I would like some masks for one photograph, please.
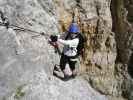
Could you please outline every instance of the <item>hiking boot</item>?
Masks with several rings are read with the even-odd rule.
[[[54,71],[56,71],[60,72],[60,70],[55,64],[54,69]]]
[[[67,76],[64,76],[63,81],[67,81],[71,79],[73,77],[69,76],[65,75]]]
[[[78,71],[74,70],[72,72],[72,76],[74,79],[77,75],[77,72]]]
[[[72,74],[71,77],[74,78],[78,75],[76,74]]]

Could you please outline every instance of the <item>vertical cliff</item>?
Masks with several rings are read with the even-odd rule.
[[[84,96],[84,100],[107,100],[107,97],[99,93],[92,88],[88,83],[88,82],[81,77],[65,82],[62,81],[52,75],[52,72],[54,65],[59,63],[59,55],[54,53],[54,48],[49,45],[48,40],[49,37],[40,36],[35,32],[44,32],[47,34],[59,34],[59,31],[62,32],[66,30],[71,21],[72,17],[72,7],[77,6],[77,1],[73,1],[67,0],[63,1],[53,0],[22,0],[24,1],[16,0],[7,0],[3,1],[0,1],[0,9],[9,20],[11,26],[13,26],[12,28],[7,30],[5,26],[0,26],[0,100],[40,100],[44,99],[51,100],[82,100]],[[19,26],[28,29],[33,30],[33,32],[21,29],[20,31]]]
[[[133,31],[132,26],[132,0],[116,0],[118,1],[112,0],[112,7],[111,7],[113,19],[113,31],[115,32],[116,36],[117,51],[116,68],[115,72],[117,77],[120,90],[122,93],[122,95],[130,100],[132,100],[132,84],[133,86],[132,79],[132,55],[133,53],[132,48],[133,34],[132,36]]]
[[[28,100],[32,97],[32,100],[41,100],[46,98],[49,100],[62,100],[62,97],[66,94],[67,96],[65,100],[81,100],[83,95],[85,98],[82,100],[106,100],[107,98],[93,90],[86,82],[85,79],[95,89],[101,93],[108,96],[113,96],[117,98],[123,96],[131,100],[132,100],[132,92],[133,82],[132,84],[133,71],[132,67],[133,63],[133,34],[132,24],[133,20],[132,16],[133,2],[132,0],[21,0],[23,1],[17,0],[0,0],[0,9],[9,20],[11,25],[19,26],[25,28],[39,32],[44,32],[48,34],[59,34],[66,31],[71,23],[73,13],[75,13],[75,17],[78,24],[82,33],[86,36],[87,40],[85,44],[85,50],[84,55],[82,59],[79,73],[82,78],[76,79],[69,82],[64,83],[57,79],[52,76],[52,72],[54,64],[58,64],[59,60],[59,56],[54,53],[54,49],[48,44],[47,37],[41,36],[35,36],[37,33],[27,31],[13,30],[8,31],[4,26],[0,26],[0,90],[0,99],[7,100],[13,100],[17,99]],[[85,89],[89,87],[89,91]],[[74,92],[74,96],[70,95]],[[70,87],[74,85],[74,88]],[[67,90],[67,93],[63,92]]]
[[[86,65],[85,69],[88,75],[88,79],[94,88],[95,88],[101,92],[107,94],[115,94],[115,88],[116,82],[114,76],[114,71],[116,55],[117,55],[116,48],[115,35],[112,31],[112,19],[110,9],[110,2],[112,1],[106,0],[101,0],[103,1],[97,0],[93,0],[95,1],[88,0],[90,1],[81,1],[81,5],[84,10],[85,14],[81,12],[82,18],[81,16],[82,29],[83,33],[85,33],[88,39],[87,41],[86,48],[87,48],[85,54],[86,56],[84,61],[85,67]]]

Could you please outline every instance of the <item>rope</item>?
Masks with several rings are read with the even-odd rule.
[[[25,28],[12,24],[10,26],[10,23],[7,17],[3,15],[5,14],[1,11],[0,10],[0,15],[2,22],[0,22],[0,25],[5,26],[8,30],[9,26],[10,28],[14,28],[15,27],[14,31],[15,30],[26,31],[33,33],[37,33],[38,35],[33,34],[36,35],[32,37],[34,37],[42,35],[45,36],[49,36],[49,35],[43,32],[39,32],[29,29]]]
[[[16,28],[14,30],[27,31],[33,33],[37,33],[37,35],[33,34],[32,38],[40,36],[44,36],[49,37],[49,34],[47,34],[43,32],[39,32],[29,29],[25,28],[15,25],[12,24],[7,27],[14,28]],[[0,25],[5,26],[5,24],[1,22],[0,21]]]
[[[40,36],[45,36],[46,39],[50,37],[50,35],[45,33],[46,32],[38,32],[34,30],[29,29],[22,27],[12,24],[11,25],[7,17],[6,18],[1,10],[0,13],[1,17],[0,15],[2,22],[0,22],[0,25],[3,26],[4,26],[8,29],[9,28],[13,28],[13,30],[27,31],[31,33],[37,33],[32,35],[34,36],[31,36],[32,38]],[[57,45],[53,46],[55,50],[55,53],[58,53],[60,57],[61,53],[61,52],[59,48],[57,43],[54,43]],[[50,68],[50,70],[52,73],[53,75],[53,69],[51,70]],[[54,64],[53,62],[52,60],[52,64]],[[54,66],[56,65],[52,65]]]
[[[31,32],[32,33],[37,33],[37,35],[33,35],[32,38],[36,37],[41,36],[49,37],[50,35],[43,32],[38,32],[30,29],[24,28],[16,25],[10,24],[12,25],[7,26],[11,28],[13,27],[17,28],[13,30],[27,31]],[[61,52],[58,46],[54,46],[55,50],[55,53],[59,53],[57,54],[61,55]],[[5,26],[5,24],[1,22],[0,21],[0,25]]]
[[[30,29],[25,28],[15,25],[11,24],[10,26],[15,27],[22,31],[28,31],[34,33],[40,34],[41,33]]]
[[[11,26],[19,28],[16,30],[27,31],[34,33],[37,33],[37,35],[32,36],[32,38],[36,37],[41,36],[49,37],[50,35],[43,32],[39,32],[32,30],[24,28],[14,25],[9,25]],[[54,45],[55,51],[55,53],[59,53],[57,54],[61,55],[61,50],[59,48],[57,42],[55,46]]]

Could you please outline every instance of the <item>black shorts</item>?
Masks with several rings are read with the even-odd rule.
[[[70,68],[72,71],[75,70],[75,65],[77,61],[72,61],[70,60],[74,58],[70,57],[69,57],[63,54],[61,56],[60,63],[60,67],[62,71],[64,70],[67,63],[68,63]]]

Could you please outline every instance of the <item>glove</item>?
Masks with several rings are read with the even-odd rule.
[[[52,42],[57,42],[58,38],[56,35],[51,35],[50,38]]]

